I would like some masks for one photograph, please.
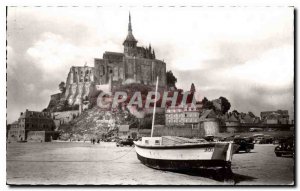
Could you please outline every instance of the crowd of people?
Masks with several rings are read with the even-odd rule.
[[[100,139],[96,138],[98,139],[94,138],[91,138],[91,143],[93,144],[97,143],[100,144]]]

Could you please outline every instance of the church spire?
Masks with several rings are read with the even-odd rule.
[[[132,32],[131,18],[131,15],[129,11],[129,21],[128,28],[128,32]]]
[[[137,46],[137,41],[134,37],[132,33],[131,16],[130,11],[129,13],[129,18],[128,29],[128,33],[126,38],[123,43],[124,49],[124,51],[125,55],[130,56],[136,56],[137,54],[137,49],[136,44]]]
[[[135,47],[136,47],[137,40],[135,39],[132,33],[131,17],[130,11],[129,13],[129,18],[128,29],[128,33],[126,38],[124,42],[123,43],[124,46]]]

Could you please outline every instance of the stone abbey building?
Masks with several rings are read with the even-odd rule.
[[[150,44],[147,48],[137,46],[137,41],[133,35],[132,31],[131,18],[130,13],[129,15],[128,34],[123,43],[124,49],[124,53],[106,51],[101,58],[94,58],[94,67],[82,66],[78,67],[76,66],[71,67],[66,81],[66,90],[65,94],[60,96],[65,100],[67,100],[69,105],[75,105],[80,104],[82,100],[87,96],[92,89],[97,89],[113,91],[117,90],[119,86],[135,83],[155,87],[157,75],[159,78],[159,89],[166,89],[166,63],[160,60],[156,59],[154,49],[152,49]]]
[[[95,73],[95,82],[100,85],[109,83],[110,80],[112,82],[112,86],[116,86],[124,84],[137,83],[148,85],[156,85],[156,77],[159,76],[159,84],[162,88],[166,85],[166,64],[162,61],[156,59],[154,50],[150,46],[147,48],[137,46],[137,41],[133,35],[132,30],[131,22],[131,18],[129,14],[128,34],[126,38],[123,43],[124,49],[124,53],[109,52],[105,52],[102,59],[95,59],[95,65],[94,63]]]

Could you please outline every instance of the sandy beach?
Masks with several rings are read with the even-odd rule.
[[[201,175],[171,172],[152,169],[145,166],[137,159],[134,147],[116,147],[115,143],[109,143],[103,142],[94,145],[88,142],[55,142],[50,143],[13,143],[7,144],[7,184],[61,184],[66,185],[70,184],[87,185],[168,185],[230,185],[235,184],[239,185],[276,184],[292,184],[294,175],[293,171],[294,167],[294,158],[276,157],[274,153],[274,149],[275,145],[255,145],[255,149],[250,153],[240,153],[233,156],[232,170],[234,174],[233,181],[219,181]]]

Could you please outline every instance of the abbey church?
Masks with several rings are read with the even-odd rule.
[[[104,52],[103,57],[94,59],[94,67],[84,66],[73,66],[71,67],[66,80],[66,91],[62,94],[57,94],[51,95],[51,99],[48,108],[51,106],[58,105],[54,102],[63,102],[60,100],[66,100],[70,106],[80,104],[82,100],[88,96],[91,90],[96,89],[106,91],[114,91],[123,85],[134,84],[142,84],[148,86],[155,87],[157,75],[159,78],[159,89],[166,89],[166,63],[156,58],[154,49],[150,45],[146,48],[137,46],[138,41],[134,38],[131,21],[131,16],[129,13],[128,33],[123,43],[124,50],[123,53],[117,52],[110,52],[108,51]]]
[[[137,41],[133,35],[131,21],[131,16],[129,15],[128,33],[126,38],[123,43],[124,49],[124,53],[110,52],[105,52],[102,59],[95,59],[94,68],[95,69],[94,76],[95,83],[100,85],[109,83],[110,80],[112,83],[112,88],[117,87],[122,84],[139,83],[147,85],[155,85],[156,81],[156,77],[159,76],[159,85],[163,87],[166,85],[166,64],[162,61],[156,59],[154,50],[150,46],[147,48],[137,46]]]

